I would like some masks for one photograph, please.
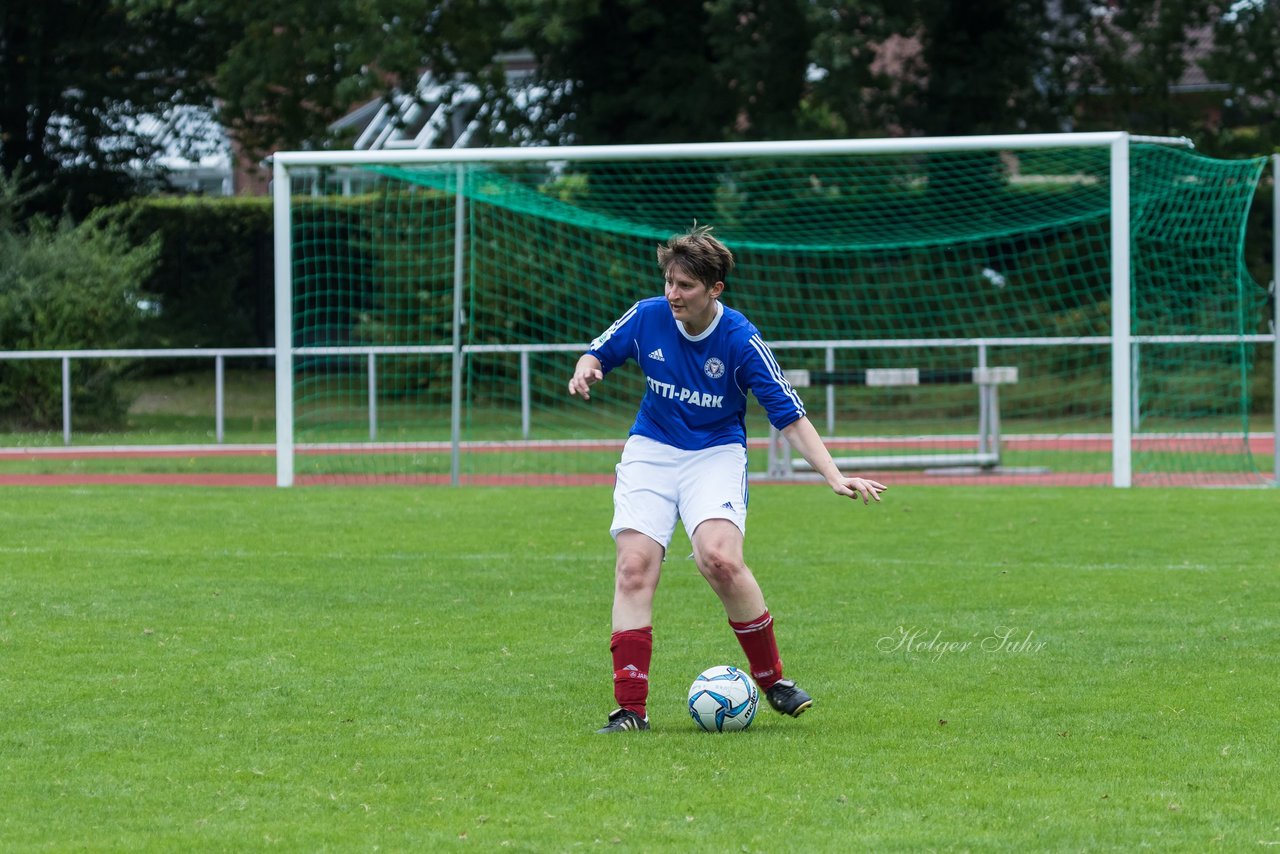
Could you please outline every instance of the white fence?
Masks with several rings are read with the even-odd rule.
[[[232,348],[198,349],[119,349],[49,350],[0,352],[0,361],[36,360],[59,361],[61,365],[62,429],[64,446],[72,444],[71,364],[73,360],[104,359],[213,359],[215,364],[215,417],[217,442],[222,444],[224,436],[225,362],[227,358],[260,357],[275,357],[275,348]]]
[[[73,416],[70,378],[72,361],[84,359],[174,359],[213,360],[215,379],[214,421],[216,441],[221,445],[225,435],[225,366],[228,359],[247,358],[275,358],[276,348],[200,348],[192,349],[101,349],[22,351],[0,352],[0,360],[44,360],[61,362],[62,432],[65,446],[73,443]],[[991,348],[1014,346],[1068,347],[1110,345],[1107,335],[1052,338],[1030,337],[991,338],[780,341],[769,342],[773,350],[821,350],[824,354],[824,370],[834,371],[838,352],[915,348],[972,349],[974,367],[988,368],[988,352]],[[455,351],[451,344],[412,346],[357,346],[292,348],[293,357],[347,356],[365,358],[368,381],[368,425],[370,442],[378,439],[378,357],[383,356],[428,355],[448,356]],[[507,353],[518,357],[522,437],[529,438],[531,431],[531,353],[581,353],[586,344],[569,344],[462,345],[461,355]],[[1139,425],[1140,349],[1144,344],[1276,344],[1276,334],[1262,335],[1240,335],[1133,336],[1131,340],[1130,383],[1133,392],[1132,424]],[[835,385],[825,385],[825,425],[825,435],[835,435],[836,417]],[[1273,382],[1274,399],[1280,402],[1280,354],[1276,354]],[[1280,440],[1276,440],[1273,465],[1275,477],[1280,482]],[[1280,403],[1275,408],[1275,436],[1280,437]]]

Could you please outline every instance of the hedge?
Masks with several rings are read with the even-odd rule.
[[[273,344],[272,206],[270,197],[155,197],[135,200],[100,212],[106,220],[117,222],[137,245],[158,238],[160,255],[153,273],[138,285],[152,300],[152,311],[143,320],[141,334],[149,347],[174,348],[211,347],[261,347]]]

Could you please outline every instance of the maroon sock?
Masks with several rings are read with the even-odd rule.
[[[612,634],[610,646],[614,670],[614,692],[616,701],[620,707],[634,712],[642,717],[646,717],[646,705],[649,683],[649,670],[653,646],[652,626],[638,629],[618,631]]]
[[[729,621],[747,658],[752,676],[762,691],[769,689],[782,677],[782,665],[774,632],[772,617],[767,609],[760,617],[743,623]]]

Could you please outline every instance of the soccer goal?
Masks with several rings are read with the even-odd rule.
[[[1266,159],[1226,161],[1202,157],[1180,141],[1107,133],[633,146],[277,153],[274,157],[278,483],[389,481],[444,484],[607,483],[645,384],[638,368],[628,364],[595,388],[589,404],[566,394],[566,383],[581,349],[638,299],[662,293],[654,247],[694,223],[711,225],[738,259],[722,299],[754,320],[784,366],[819,379],[802,391],[811,419],[850,472],[876,472],[876,460],[894,459],[893,482],[968,474],[1000,482],[1132,484],[1250,484],[1274,479],[1271,425],[1275,348],[1266,288],[1248,277],[1242,262],[1244,222]],[[761,476],[803,476],[778,461],[759,411],[747,416],[751,472]],[[850,376],[972,377],[997,366],[1012,371],[994,409],[988,382],[873,383],[837,381]],[[998,456],[975,467],[932,465],[991,449],[990,418],[998,418]]]

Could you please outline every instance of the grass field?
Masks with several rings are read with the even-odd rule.
[[[658,595],[649,733],[595,737],[612,703],[607,646],[612,557],[609,489],[9,489],[0,514],[0,849],[8,851],[123,850],[618,850],[633,851],[922,850],[1250,850],[1280,844],[1275,794],[1275,636],[1280,605],[1274,491],[896,488],[875,508],[838,502],[818,486],[755,487],[747,555],[768,593],[788,671],[818,698],[813,711],[794,721],[764,710],[745,734],[700,734],[684,712],[686,684],[706,665],[743,662],[732,634],[678,532]]]

